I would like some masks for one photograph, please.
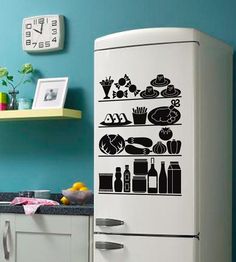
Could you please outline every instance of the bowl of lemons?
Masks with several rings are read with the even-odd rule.
[[[85,203],[87,203],[85,202],[93,196],[93,195],[92,191],[85,185],[85,183],[79,181],[74,183],[73,183],[72,187],[62,190],[63,197],[60,200],[61,203],[65,205],[81,205]]]

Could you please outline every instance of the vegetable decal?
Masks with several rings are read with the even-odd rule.
[[[99,143],[99,147],[100,149],[103,153],[111,155],[118,154],[123,151],[123,150],[125,146],[125,142],[123,138],[119,135],[109,134],[111,135],[104,135],[101,139]]]
[[[127,145],[125,148],[125,151],[129,154],[145,155],[147,155],[152,151],[148,148],[139,148],[135,146],[131,145]]]
[[[167,144],[167,146],[169,154],[178,154],[180,152],[181,146],[181,142],[182,141],[173,139],[172,141],[168,141]]]
[[[168,140],[172,138],[173,134],[170,128],[164,127],[166,128],[162,128],[159,133],[159,137],[163,140]]]
[[[126,140],[126,141],[131,144],[135,144],[133,143],[139,144],[146,147],[151,147],[153,143],[151,139],[144,137],[131,137]]]
[[[167,150],[165,145],[160,141],[156,143],[153,147],[153,152],[157,154],[164,154],[166,151]]]

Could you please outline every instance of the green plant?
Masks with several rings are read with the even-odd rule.
[[[22,76],[20,78],[16,84],[14,84],[14,78],[13,76],[9,74],[8,69],[5,67],[0,67],[0,80],[2,85],[5,86],[9,86],[11,87],[13,92],[15,92],[17,87],[18,87],[22,84],[24,84],[31,81],[28,77],[26,80],[26,75],[33,73],[34,70],[32,64],[28,63],[25,64],[24,63],[19,71],[18,69],[18,73]]]

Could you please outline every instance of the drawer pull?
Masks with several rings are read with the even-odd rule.
[[[106,227],[119,226],[124,224],[124,221],[120,220],[105,218],[97,218],[96,221],[96,226],[104,226]]]
[[[4,257],[7,261],[9,259],[10,251],[8,248],[7,242],[8,242],[7,240],[10,233],[10,221],[5,221],[5,227],[3,235],[3,247],[4,253]]]
[[[96,241],[95,243],[95,247],[96,249],[105,250],[111,250],[120,249],[124,248],[124,245],[119,243],[110,242]]]

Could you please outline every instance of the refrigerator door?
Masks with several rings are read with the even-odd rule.
[[[99,235],[95,235],[94,244],[94,261],[99,262],[142,262],[147,261],[170,262],[197,262],[197,252],[199,241],[195,239],[187,238],[174,238],[160,237],[130,236],[121,236]]]
[[[197,56],[199,44],[194,42],[181,43],[157,44],[127,47],[95,51],[95,104],[94,171],[95,183],[94,187],[95,195],[95,232],[150,234],[193,235],[198,234],[197,209],[197,180],[196,137],[197,124],[195,120],[195,95],[198,77],[197,62]],[[156,172],[150,167],[153,161]],[[113,225],[110,219],[119,221]]]

